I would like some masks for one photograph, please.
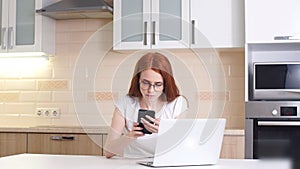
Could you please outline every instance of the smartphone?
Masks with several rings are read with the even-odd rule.
[[[146,134],[151,134],[153,133],[149,131],[143,126],[145,125],[141,122],[141,118],[143,118],[151,123],[154,123],[149,120],[148,119],[146,116],[147,115],[153,118],[155,118],[155,111],[151,110],[139,109],[138,118],[139,127],[144,128],[141,131]]]

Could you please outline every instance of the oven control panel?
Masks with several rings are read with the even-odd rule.
[[[250,102],[246,102],[246,118],[299,118],[300,120],[300,101],[248,101]]]
[[[280,107],[280,116],[297,116],[297,107],[293,107],[289,106],[290,107]]]

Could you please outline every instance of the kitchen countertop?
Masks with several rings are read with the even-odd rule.
[[[93,127],[95,126],[90,127],[70,126],[65,126],[45,125],[39,125],[37,126],[0,126],[0,132],[9,132],[28,133],[79,133],[98,134],[106,134],[108,130],[108,126],[101,126]]]
[[[92,126],[87,127],[73,126],[65,126],[45,125],[38,125],[36,126],[0,126],[0,132],[11,132],[30,133],[79,133],[98,134],[106,134],[108,130],[108,126]],[[226,129],[224,133],[224,135],[244,136],[244,130],[240,129]]]
[[[4,157],[0,158],[0,163],[1,169],[101,169],[99,168],[112,169],[149,169],[149,167],[143,166],[135,163],[137,160],[121,158],[106,159],[105,157],[101,156],[92,156],[58,155],[53,155],[31,154],[19,154],[21,155],[16,155]],[[290,169],[290,165],[289,161],[280,160],[264,161],[260,160],[240,159],[220,159],[218,164],[214,165],[202,166],[197,166],[175,167],[182,169],[233,169],[266,169],[270,168],[275,169]],[[164,167],[165,169],[170,168],[174,169],[174,167]]]

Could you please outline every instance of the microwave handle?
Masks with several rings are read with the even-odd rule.
[[[300,121],[259,121],[257,122],[258,126],[300,126]]]
[[[299,35],[297,36],[276,36],[275,35],[274,40],[300,40],[300,36]]]

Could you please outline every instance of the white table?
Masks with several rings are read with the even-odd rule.
[[[21,155],[16,155],[5,157],[0,158],[0,169],[151,169],[151,167],[148,167],[137,164],[136,163],[137,160],[121,158],[106,159],[105,157],[101,156],[85,156],[63,155],[53,155],[31,154],[19,154]],[[245,159],[221,159],[217,165],[207,166],[196,166],[174,167],[164,167],[164,169],[198,169],[196,168],[203,169],[290,169],[288,161],[275,160],[273,161],[247,160]]]

